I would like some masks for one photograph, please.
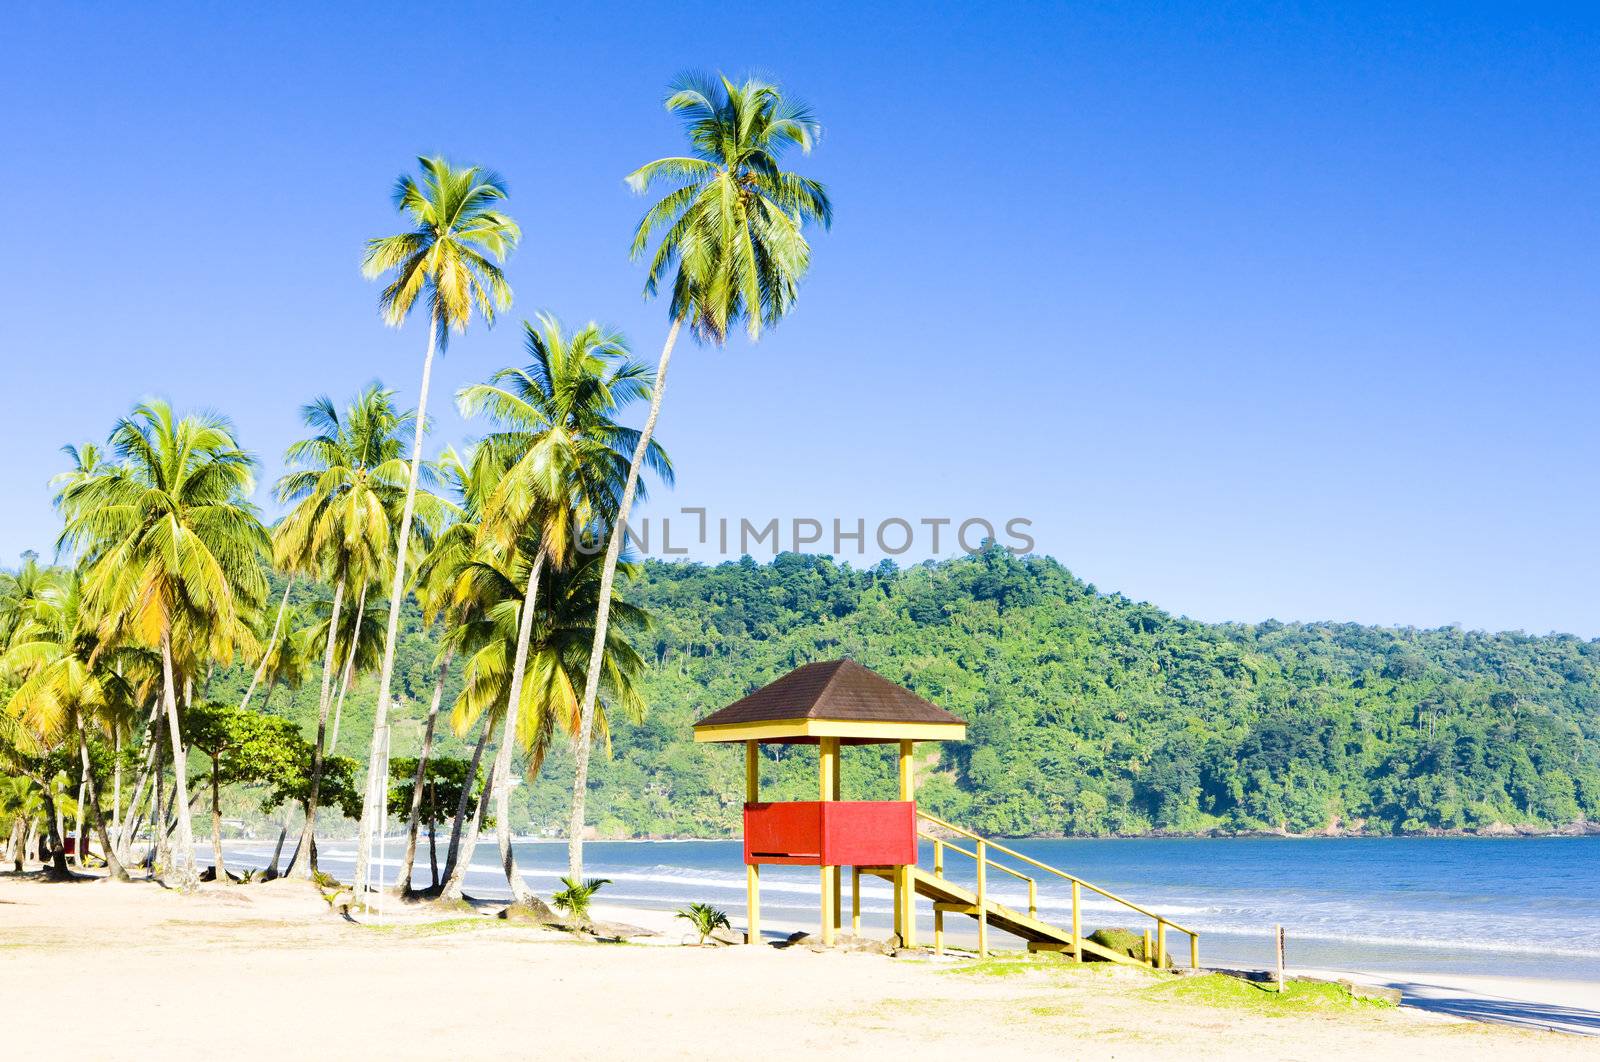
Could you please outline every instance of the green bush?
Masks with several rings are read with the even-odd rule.
[[[1144,936],[1122,927],[1101,928],[1088,936],[1088,940],[1107,949],[1141,961],[1145,961]],[[1107,961],[1100,957],[1086,951],[1084,956],[1087,961]]]

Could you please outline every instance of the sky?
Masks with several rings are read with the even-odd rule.
[[[679,475],[644,511],[658,520],[689,506],[728,518],[867,522],[865,552],[844,541],[840,559],[874,563],[873,528],[886,519],[1025,519],[1034,544],[1095,584],[1200,620],[1318,620],[1600,634],[1600,357],[1600,9],[1578,5],[802,5],[385,5],[14,5],[0,40],[0,200],[11,204],[0,244],[0,408],[8,459],[0,465],[0,565],[33,548],[49,555],[59,528],[48,482],[64,465],[61,444],[98,440],[143,396],[227,414],[262,462],[257,499],[265,513],[303,402],[325,393],[342,402],[374,378],[415,404],[426,327],[384,328],[358,264],[365,239],[402,229],[388,190],[422,153],[503,172],[525,240],[507,265],[516,303],[499,325],[457,337],[436,369],[430,449],[487,430],[454,412],[452,393],[521,358],[519,321],[541,310],[622,328],[640,359],[655,360],[667,328],[665,305],[647,300],[627,243],[644,204],[621,179],[643,161],[681,151],[681,131],[660,104],[674,75],[692,69],[768,76],[811,105],[826,131],[815,151],[789,165],[826,183],[837,206],[833,231],[813,234],[813,266],[791,318],[759,342],[678,349],[658,430]],[[922,533],[903,564],[954,552],[947,528],[937,553]],[[688,555],[718,560],[715,538]],[[675,546],[695,524],[679,514]]]

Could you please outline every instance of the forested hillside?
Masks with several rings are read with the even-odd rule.
[[[1364,627],[1352,624],[1209,624],[1185,620],[1084,583],[1055,561],[992,552],[898,572],[891,564],[860,571],[823,557],[783,554],[770,563],[648,564],[630,592],[655,618],[640,647],[653,665],[645,687],[651,711],[641,723],[612,719],[613,756],[595,763],[591,817],[604,836],[723,835],[734,832],[743,795],[742,757],[732,747],[693,745],[692,721],[805,661],[850,656],[969,720],[969,742],[928,747],[921,798],[934,812],[1000,835],[1344,829],[1380,833],[1513,827],[1555,828],[1600,818],[1600,644],[1572,637]],[[572,763],[564,748],[550,757],[539,780],[518,789],[519,828],[554,833],[565,821]],[[419,719],[431,686],[432,637],[413,608],[399,659],[400,718]],[[795,799],[813,795],[815,750],[768,749],[768,794]],[[882,749],[845,750],[845,795],[891,794],[893,773]],[[340,751],[365,747],[373,699],[369,681],[351,697]],[[310,684],[293,699],[279,691],[271,707],[305,721],[315,714]],[[417,728],[413,722],[396,731],[395,754],[411,754]],[[214,682],[214,695],[243,680],[232,673]]]

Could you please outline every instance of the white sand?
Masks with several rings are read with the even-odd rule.
[[[1008,976],[962,974],[963,964],[762,947],[643,947],[579,942],[561,933],[411,907],[390,913],[383,928],[343,920],[309,887],[294,883],[206,888],[186,897],[149,884],[52,884],[0,875],[0,998],[34,1030],[55,1030],[76,1057],[120,1059],[205,1052],[233,1059],[300,1057],[395,1059],[497,1056],[613,1058],[808,1058],[837,1049],[889,1058],[1158,1057],[1176,1050],[1217,1058],[1600,1058],[1600,1039],[1493,1026],[1398,1010],[1356,1009],[1281,1015],[1183,1002],[1160,995],[1165,978],[1135,970],[1063,963]],[[673,946],[687,929],[663,913],[604,908],[596,914],[662,929]]]

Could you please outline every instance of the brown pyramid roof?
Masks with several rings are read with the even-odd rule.
[[[870,723],[915,724],[964,727],[964,721],[852,660],[809,663],[700,720],[695,729],[780,721],[817,720]]]

